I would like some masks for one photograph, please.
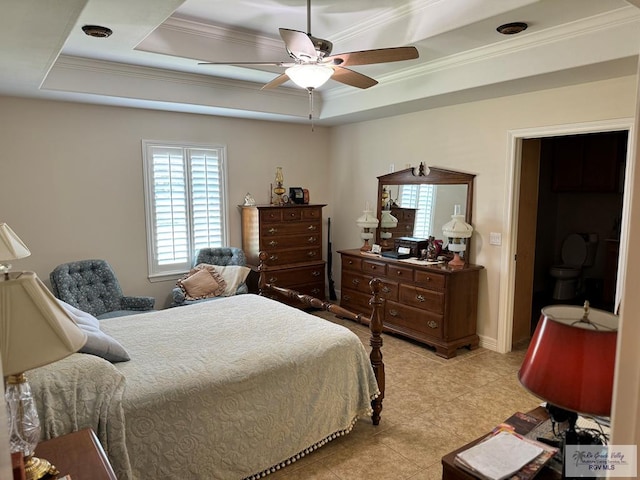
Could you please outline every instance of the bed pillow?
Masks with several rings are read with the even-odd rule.
[[[226,282],[216,271],[212,265],[203,264],[199,264],[188,272],[184,277],[177,282],[177,286],[183,290],[187,300],[197,300],[220,296],[224,293],[226,286]]]
[[[213,267],[218,274],[225,280],[226,284],[225,290],[222,294],[222,296],[234,296],[238,288],[246,279],[251,270],[249,267],[233,265],[224,266],[212,265],[207,266]],[[198,264],[201,265],[206,265],[208,264]]]
[[[101,330],[99,321],[96,317],[73,306],[61,300],[57,300],[60,304],[87,336],[87,340],[85,344],[79,351],[80,353],[93,354],[113,363],[121,362],[130,360],[130,356],[124,347],[116,340]]]

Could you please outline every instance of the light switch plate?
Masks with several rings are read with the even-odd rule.
[[[491,245],[495,245],[500,246],[502,243],[502,238],[501,233],[494,232],[490,232],[489,243]]]

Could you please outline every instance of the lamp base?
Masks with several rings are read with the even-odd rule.
[[[37,457],[32,456],[25,459],[25,468],[26,480],[38,480],[48,475],[57,475],[60,473],[55,466],[48,461]]]
[[[448,266],[454,268],[460,268],[464,267],[465,263],[465,261],[461,259],[461,258],[458,252],[455,252],[454,255],[453,259],[448,262]]]
[[[363,246],[360,249],[360,251],[366,252],[370,252],[372,250],[372,246],[369,243],[368,239],[365,239],[364,242]]]

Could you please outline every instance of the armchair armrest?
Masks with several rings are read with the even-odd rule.
[[[182,289],[178,287],[174,287],[172,291],[172,297],[173,301],[172,306],[176,306],[184,304],[185,300],[186,300],[185,293]]]
[[[155,302],[155,298],[147,296],[124,296],[121,300],[122,309],[127,310],[135,310],[144,311],[153,309]]]

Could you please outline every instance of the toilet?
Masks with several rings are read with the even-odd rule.
[[[590,234],[586,234],[572,233],[567,236],[563,242],[561,252],[561,257],[563,264],[551,266],[550,273],[555,280],[553,295],[553,300],[569,300],[573,299],[577,296],[583,268],[593,266],[597,249],[598,239],[598,235],[594,233]]]

